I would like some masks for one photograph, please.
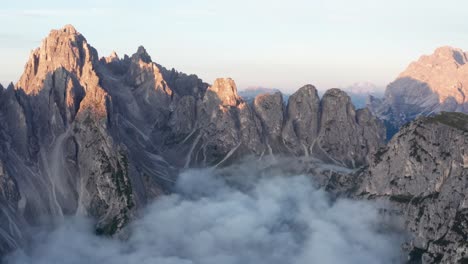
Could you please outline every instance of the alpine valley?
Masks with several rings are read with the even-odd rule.
[[[0,90],[0,254],[5,256],[20,249],[28,248],[35,229],[45,226],[54,229],[68,216],[81,215],[92,219],[96,235],[119,240],[130,236],[128,226],[137,219],[147,205],[175,193],[177,180],[185,170],[209,168],[217,171],[219,177],[233,178],[228,169],[248,163],[263,174],[279,169],[285,174],[305,175],[334,199],[362,200],[384,205],[380,214],[402,219],[405,238],[399,246],[404,263],[468,263],[468,114],[467,100],[468,88],[468,54],[458,49],[443,47],[413,63],[387,88],[383,99],[370,97],[366,108],[356,109],[348,95],[340,89],[329,89],[320,98],[316,88],[308,83],[285,99],[280,91],[272,91],[247,99],[239,95],[234,80],[227,78],[215,79],[211,85],[194,76],[166,68],[153,61],[144,48],[140,46],[133,55],[120,57],[115,53],[103,58],[73,26],[68,26],[52,31],[32,53],[18,82]]]

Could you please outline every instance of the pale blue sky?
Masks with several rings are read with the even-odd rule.
[[[468,24],[467,20],[468,0],[332,0],[289,0],[285,1],[269,0],[192,0],[162,1],[86,0],[74,1],[52,0],[30,1],[18,0],[1,3],[0,13],[0,83],[17,82],[31,50],[38,46],[52,28],[59,28],[66,24],[73,24],[99,52],[100,56],[107,56],[113,49],[120,55],[134,53],[139,45],[143,45],[155,61],[167,67],[190,73],[194,73],[210,83],[217,77],[231,77],[235,79],[239,87],[256,86],[274,87],[292,91],[306,83],[312,83],[320,88],[341,87],[359,81],[370,81],[382,87],[393,80],[409,63],[423,54],[431,53],[438,46],[449,45],[468,50]]]

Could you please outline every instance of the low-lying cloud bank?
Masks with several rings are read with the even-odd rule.
[[[19,251],[7,257],[7,263],[63,264],[102,263],[214,264],[244,264],[248,263],[263,264],[355,263],[401,263],[400,248],[401,236],[385,227],[376,207],[372,203],[342,199],[332,201],[323,191],[315,189],[309,177],[301,176],[241,177],[231,176],[228,181],[223,177],[216,176],[213,170],[187,170],[180,177],[176,187],[176,193],[159,199],[147,207],[142,217],[131,224],[129,238],[123,241],[95,236],[91,220],[74,216],[53,232],[37,235],[27,252]]]

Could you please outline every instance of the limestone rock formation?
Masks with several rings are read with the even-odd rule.
[[[134,203],[127,168],[123,161],[125,156],[116,142],[110,137],[108,123],[109,116],[108,109],[110,98],[105,90],[101,87],[97,70],[99,66],[97,52],[87,43],[86,39],[70,25],[60,30],[53,30],[38,49],[33,52],[18,83],[9,89],[1,96],[6,105],[1,114],[4,132],[6,139],[0,143],[4,146],[0,155],[5,165],[5,171],[16,179],[19,194],[22,198],[22,215],[25,221],[32,225],[53,222],[55,218],[78,212],[97,217],[99,228],[111,234],[128,221]]]
[[[397,214],[402,214],[409,231],[413,234],[411,241],[407,246],[410,252],[410,263],[463,263],[468,261],[468,249],[466,241],[468,234],[467,182],[468,178],[468,116],[460,113],[448,113],[444,112],[433,117],[423,117],[403,127],[401,131],[394,136],[387,146],[375,154],[359,188],[360,195],[374,199],[382,199],[391,201],[397,209]]]
[[[283,133],[283,138],[287,148],[296,154],[317,156],[326,161],[344,166],[355,168],[367,163],[368,155],[377,149],[383,144],[385,136],[385,129],[382,123],[371,115],[367,109],[355,110],[350,98],[346,93],[338,89],[331,89],[326,92],[321,101],[314,86],[308,85],[300,89],[294,94],[289,97],[286,121]]]
[[[369,156],[383,143],[383,126],[366,110],[355,110],[346,94],[336,89],[329,91],[321,101],[314,86],[308,85],[298,90],[285,105],[281,93],[257,96],[251,104],[245,101],[238,95],[235,83],[231,78],[217,79],[211,86],[194,75],[188,75],[155,63],[143,47],[139,47],[135,54],[121,58],[114,53],[108,57],[99,59],[97,52],[73,26],[66,26],[62,29],[52,31],[39,48],[33,51],[17,84],[0,91],[0,232],[0,251],[5,252],[19,246],[27,234],[21,233],[29,227],[59,222],[63,216],[78,214],[90,216],[96,220],[96,233],[114,235],[125,226],[142,206],[162,194],[171,192],[178,170],[188,167],[225,166],[247,156],[262,160],[266,155],[307,156],[353,168],[366,164]]]
[[[310,149],[318,135],[319,131],[320,101],[316,88],[311,85],[305,85],[289,97],[287,107],[285,127],[283,131],[283,137],[286,145],[291,149],[301,150],[303,154],[308,155]]]
[[[406,70],[399,75],[396,80],[389,84],[386,90],[384,100],[380,102],[374,99],[370,101],[369,106],[375,114],[386,121],[392,132],[390,136],[396,132],[400,126],[414,119],[419,116],[425,116],[444,111],[468,112],[468,98],[465,97],[468,92],[468,73],[467,54],[462,50],[450,47],[441,47],[435,50],[433,54],[420,57],[418,61],[411,63]]]
[[[260,121],[261,125],[262,136],[269,151],[269,154],[273,154],[273,149],[271,149],[271,146],[276,146],[280,145],[281,141],[284,119],[284,110],[283,97],[280,92],[277,92],[273,94],[263,94],[256,96],[253,102],[252,106],[254,110]],[[276,153],[281,151],[281,149],[274,150]]]

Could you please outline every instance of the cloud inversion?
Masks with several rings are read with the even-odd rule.
[[[212,169],[186,171],[180,175],[174,194],[162,197],[146,208],[142,217],[131,224],[128,239],[121,240],[98,237],[93,234],[93,226],[90,220],[78,217],[69,219],[55,231],[36,236],[30,249],[25,252],[16,252],[8,258],[8,263],[59,263],[76,264],[87,263],[96,264],[100,263],[217,264],[239,264],[243,263],[268,264],[347,263],[391,263],[400,262],[400,250],[401,236],[396,232],[385,230],[375,205],[368,202],[339,199],[333,202],[324,191],[314,188],[309,176],[277,176],[252,178],[233,175],[229,181],[217,175]]]

